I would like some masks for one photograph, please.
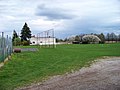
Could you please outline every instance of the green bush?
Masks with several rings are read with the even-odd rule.
[[[30,41],[23,41],[22,44],[23,46],[27,46],[30,45]]]
[[[15,38],[13,42],[13,45],[16,46],[20,46],[21,45],[21,41],[20,38]]]

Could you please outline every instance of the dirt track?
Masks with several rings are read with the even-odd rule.
[[[38,84],[23,88],[19,89],[22,90],[120,90],[120,57],[111,57],[113,58],[100,59],[100,60],[89,67],[80,69],[80,70],[75,72],[71,74],[68,74],[60,76],[55,76],[48,80],[42,83],[38,83]]]

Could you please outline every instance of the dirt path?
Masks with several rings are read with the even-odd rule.
[[[48,80],[42,83],[39,83],[35,85],[30,86],[25,88],[21,88],[20,90],[120,90],[120,57],[111,57],[113,58],[100,59],[100,60],[89,67],[80,69],[80,70],[71,74],[64,75],[60,76],[55,76]]]

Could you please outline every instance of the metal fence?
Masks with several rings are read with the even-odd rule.
[[[7,35],[8,36],[4,36],[4,32],[0,32],[0,62],[2,62],[9,56],[10,56],[13,50],[12,49],[12,39]]]

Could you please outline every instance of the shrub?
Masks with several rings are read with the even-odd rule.
[[[86,35],[82,37],[82,43],[86,44],[91,43],[99,43],[101,41],[97,36],[93,35]]]
[[[27,46],[30,45],[30,41],[23,41],[22,44],[23,46]]]
[[[21,45],[21,41],[20,38],[15,38],[13,42],[13,45],[16,46],[20,46]]]

